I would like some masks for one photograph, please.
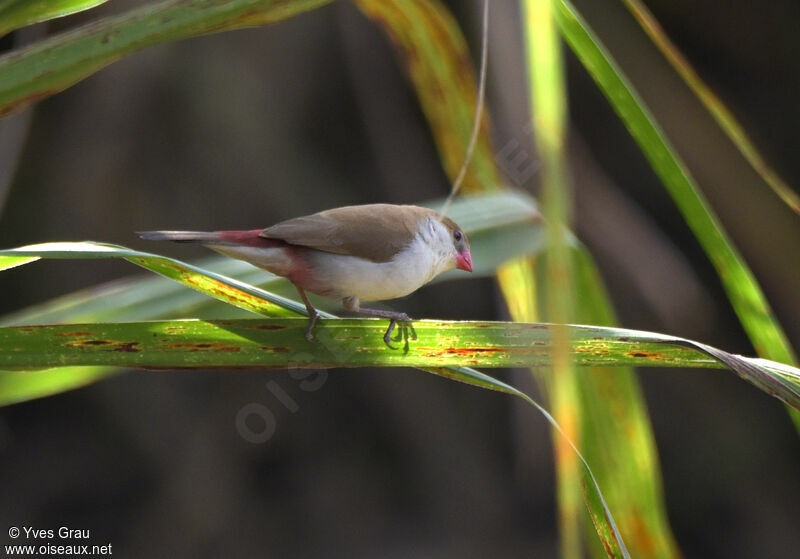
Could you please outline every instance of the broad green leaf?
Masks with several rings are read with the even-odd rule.
[[[108,0],[0,0],[0,37],[14,30],[31,24],[69,15],[96,7]]]
[[[405,366],[430,368],[471,366],[486,367],[550,367],[554,331],[562,326],[538,323],[420,320],[408,325],[401,341],[405,347],[401,350],[388,350],[382,339],[387,321],[380,319],[321,319],[315,334],[316,342],[305,341],[306,319],[283,317],[279,318],[206,321],[192,319],[172,321],[21,326],[0,328],[0,369],[31,369],[62,366],[103,366],[153,368],[255,367],[264,368],[396,367]],[[800,409],[800,370],[773,361],[737,356],[698,342],[660,334],[617,328],[571,325],[566,327],[570,338],[570,352],[575,363],[581,366],[635,365],[640,366],[727,368],[793,407]]]
[[[210,2],[206,0],[168,0],[148,4],[120,15],[104,18],[96,22],[42,41],[0,57],[0,116],[19,110],[65,89],[120,58],[148,47],[209,33],[263,25],[282,20],[328,3],[332,0],[231,0],[220,2]]]
[[[692,90],[736,147],[753,168],[783,201],[798,214],[800,214],[800,197],[768,164],[737,119],[722,101],[700,77],[683,54],[670,39],[645,5],[639,0],[622,0],[659,50]]]

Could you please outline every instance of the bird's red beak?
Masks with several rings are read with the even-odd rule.
[[[469,251],[465,251],[465,252],[457,254],[456,258],[457,264],[457,268],[465,271],[472,272],[473,268],[472,260],[471,255]]]

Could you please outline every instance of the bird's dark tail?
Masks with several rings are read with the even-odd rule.
[[[173,231],[172,230],[137,232],[141,239],[160,241],[165,240],[177,242],[191,242],[209,245],[242,246],[241,245],[263,248],[269,248],[285,246],[284,242],[280,240],[261,238],[260,234],[264,229],[254,229],[256,230],[203,232],[197,231]]]
[[[166,240],[180,242],[212,242],[221,238],[218,232],[183,231],[173,231],[165,230],[163,231],[153,231],[137,232],[140,238],[147,240],[153,240],[157,241]]]

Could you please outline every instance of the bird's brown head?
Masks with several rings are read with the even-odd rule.
[[[459,269],[472,272],[473,268],[469,242],[466,234],[453,220],[443,216],[440,218],[442,223],[448,231],[455,250],[456,267]]]

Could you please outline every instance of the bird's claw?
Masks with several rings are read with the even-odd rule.
[[[383,338],[385,343],[388,348],[394,350],[398,348],[391,345],[391,334],[396,326],[397,319],[391,319],[388,329],[387,329]]]
[[[388,348],[393,350],[400,349],[391,344],[391,335],[394,330],[396,326],[398,321],[411,323],[411,318],[407,314],[403,313],[399,313],[396,318],[391,318],[389,326],[387,329],[383,338],[385,343]],[[404,337],[405,328],[404,327],[398,337],[398,341]]]

